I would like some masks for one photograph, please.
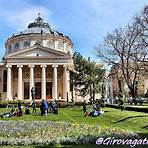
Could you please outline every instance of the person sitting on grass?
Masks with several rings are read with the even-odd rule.
[[[54,99],[51,103],[50,108],[51,112],[55,114],[58,114],[58,105],[56,101]]]
[[[59,103],[55,102],[55,107],[53,112],[54,114],[58,114],[58,104]]]
[[[29,105],[28,103],[25,110],[25,113],[23,113],[29,115],[30,114]]]
[[[90,112],[86,112],[86,115],[89,116],[96,117],[103,114],[104,112],[103,110],[102,112],[100,105],[98,103],[94,103],[93,106],[93,110]]]

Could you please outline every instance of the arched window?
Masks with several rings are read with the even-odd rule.
[[[58,42],[58,46],[57,47],[58,49],[62,49],[63,47],[63,42]]]
[[[24,47],[26,47],[30,46],[30,41],[24,41]]]
[[[49,48],[53,48],[54,41],[53,43],[52,39],[51,41],[49,41],[48,40],[47,45]]]
[[[17,41],[14,45],[14,49],[18,49],[19,47],[19,43]]]

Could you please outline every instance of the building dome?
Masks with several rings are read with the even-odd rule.
[[[7,39],[5,46],[6,46],[6,55],[9,54],[16,52],[19,50],[24,50],[37,45],[49,48],[55,50],[61,51],[67,53],[72,53],[72,46],[73,46],[72,42],[69,37],[64,35],[64,34],[52,29],[48,23],[44,22],[43,18],[42,18],[39,13],[38,16],[35,20],[34,22],[30,23],[29,24],[27,29],[25,30],[12,35],[11,37]]]
[[[39,14],[38,15],[37,20],[36,18],[34,22],[29,24],[28,27],[29,28],[36,28],[34,27],[46,28],[51,29],[49,24],[44,22],[42,18],[41,18]]]

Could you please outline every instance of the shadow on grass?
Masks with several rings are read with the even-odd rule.
[[[142,126],[143,129],[148,129],[148,125],[144,125],[146,126]]]
[[[110,112],[112,111],[104,111],[104,113]]]
[[[116,123],[124,121],[128,119],[140,117],[148,117],[147,115],[139,115],[137,116],[133,116],[127,117],[123,119],[119,120],[113,123]]]

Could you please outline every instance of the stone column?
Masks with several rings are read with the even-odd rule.
[[[57,92],[57,69],[58,65],[52,65],[53,69],[53,80],[52,93],[52,99],[58,100],[57,99],[57,95],[58,97]]]
[[[42,71],[42,99],[44,99],[45,101],[46,97],[46,67],[48,66],[44,65],[41,65]]]
[[[64,65],[63,68],[64,68],[63,79],[63,100],[64,98],[66,102],[67,100],[67,96],[69,100],[70,98],[70,90],[69,77],[69,72],[67,68],[67,65]]]
[[[31,92],[31,88],[34,87],[34,65],[29,65],[30,71],[30,87],[29,91],[30,97],[30,101],[32,99]]]
[[[23,65],[17,65],[18,69],[18,95],[17,95],[19,100],[22,100],[22,82],[23,84],[22,79],[22,69]]]
[[[12,65],[6,65],[7,69],[7,92],[6,99],[8,100],[12,100],[12,91],[11,84],[12,86],[11,81],[12,81],[11,74],[11,69]]]

